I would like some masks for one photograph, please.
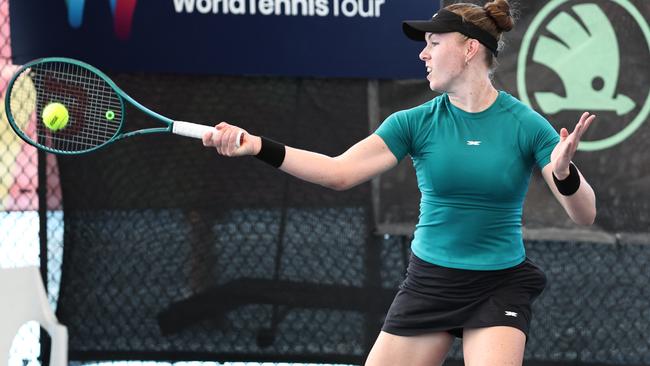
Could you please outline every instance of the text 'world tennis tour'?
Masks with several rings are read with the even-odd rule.
[[[289,16],[316,16],[321,17],[332,16],[374,18],[381,16],[381,8],[388,0],[173,0],[176,13],[224,14],[240,15]]]

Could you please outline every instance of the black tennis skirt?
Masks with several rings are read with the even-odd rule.
[[[481,271],[448,268],[428,263],[411,254],[406,276],[387,314],[382,330],[395,335],[410,336],[445,331],[457,337],[462,337],[463,328],[476,328],[494,326],[510,326],[522,330],[527,337],[532,316],[531,306],[533,302],[542,292],[546,284],[546,277],[541,269],[527,259],[517,266],[501,270]]]

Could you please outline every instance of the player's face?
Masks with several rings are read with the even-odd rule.
[[[466,38],[458,33],[444,33],[440,34],[426,33],[425,37],[426,45],[420,53],[419,57],[425,64],[427,76],[431,90],[441,92],[446,92],[453,88],[453,84],[464,69],[465,62],[464,49],[464,42]]]

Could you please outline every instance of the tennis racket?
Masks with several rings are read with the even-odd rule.
[[[122,139],[138,135],[154,133],[169,133],[201,139],[205,132],[216,130],[213,126],[173,120],[161,115],[143,106],[124,92],[106,75],[94,67],[78,60],[56,57],[58,58],[43,58],[28,62],[17,71],[9,82],[5,98],[5,110],[9,124],[20,138],[39,149],[56,154],[78,154],[90,152]],[[125,114],[125,103],[129,103],[148,115],[161,122],[164,126],[124,132]],[[61,103],[68,112],[68,121],[65,127],[56,130],[46,125],[42,117],[43,109],[52,103]],[[242,143],[243,131],[237,137],[237,148]]]

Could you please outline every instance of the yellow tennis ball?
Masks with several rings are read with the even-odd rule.
[[[61,103],[56,102],[48,104],[43,110],[42,113],[42,118],[44,125],[48,128],[53,131],[57,131],[62,129],[66,127],[69,120],[69,114],[67,108]]]

